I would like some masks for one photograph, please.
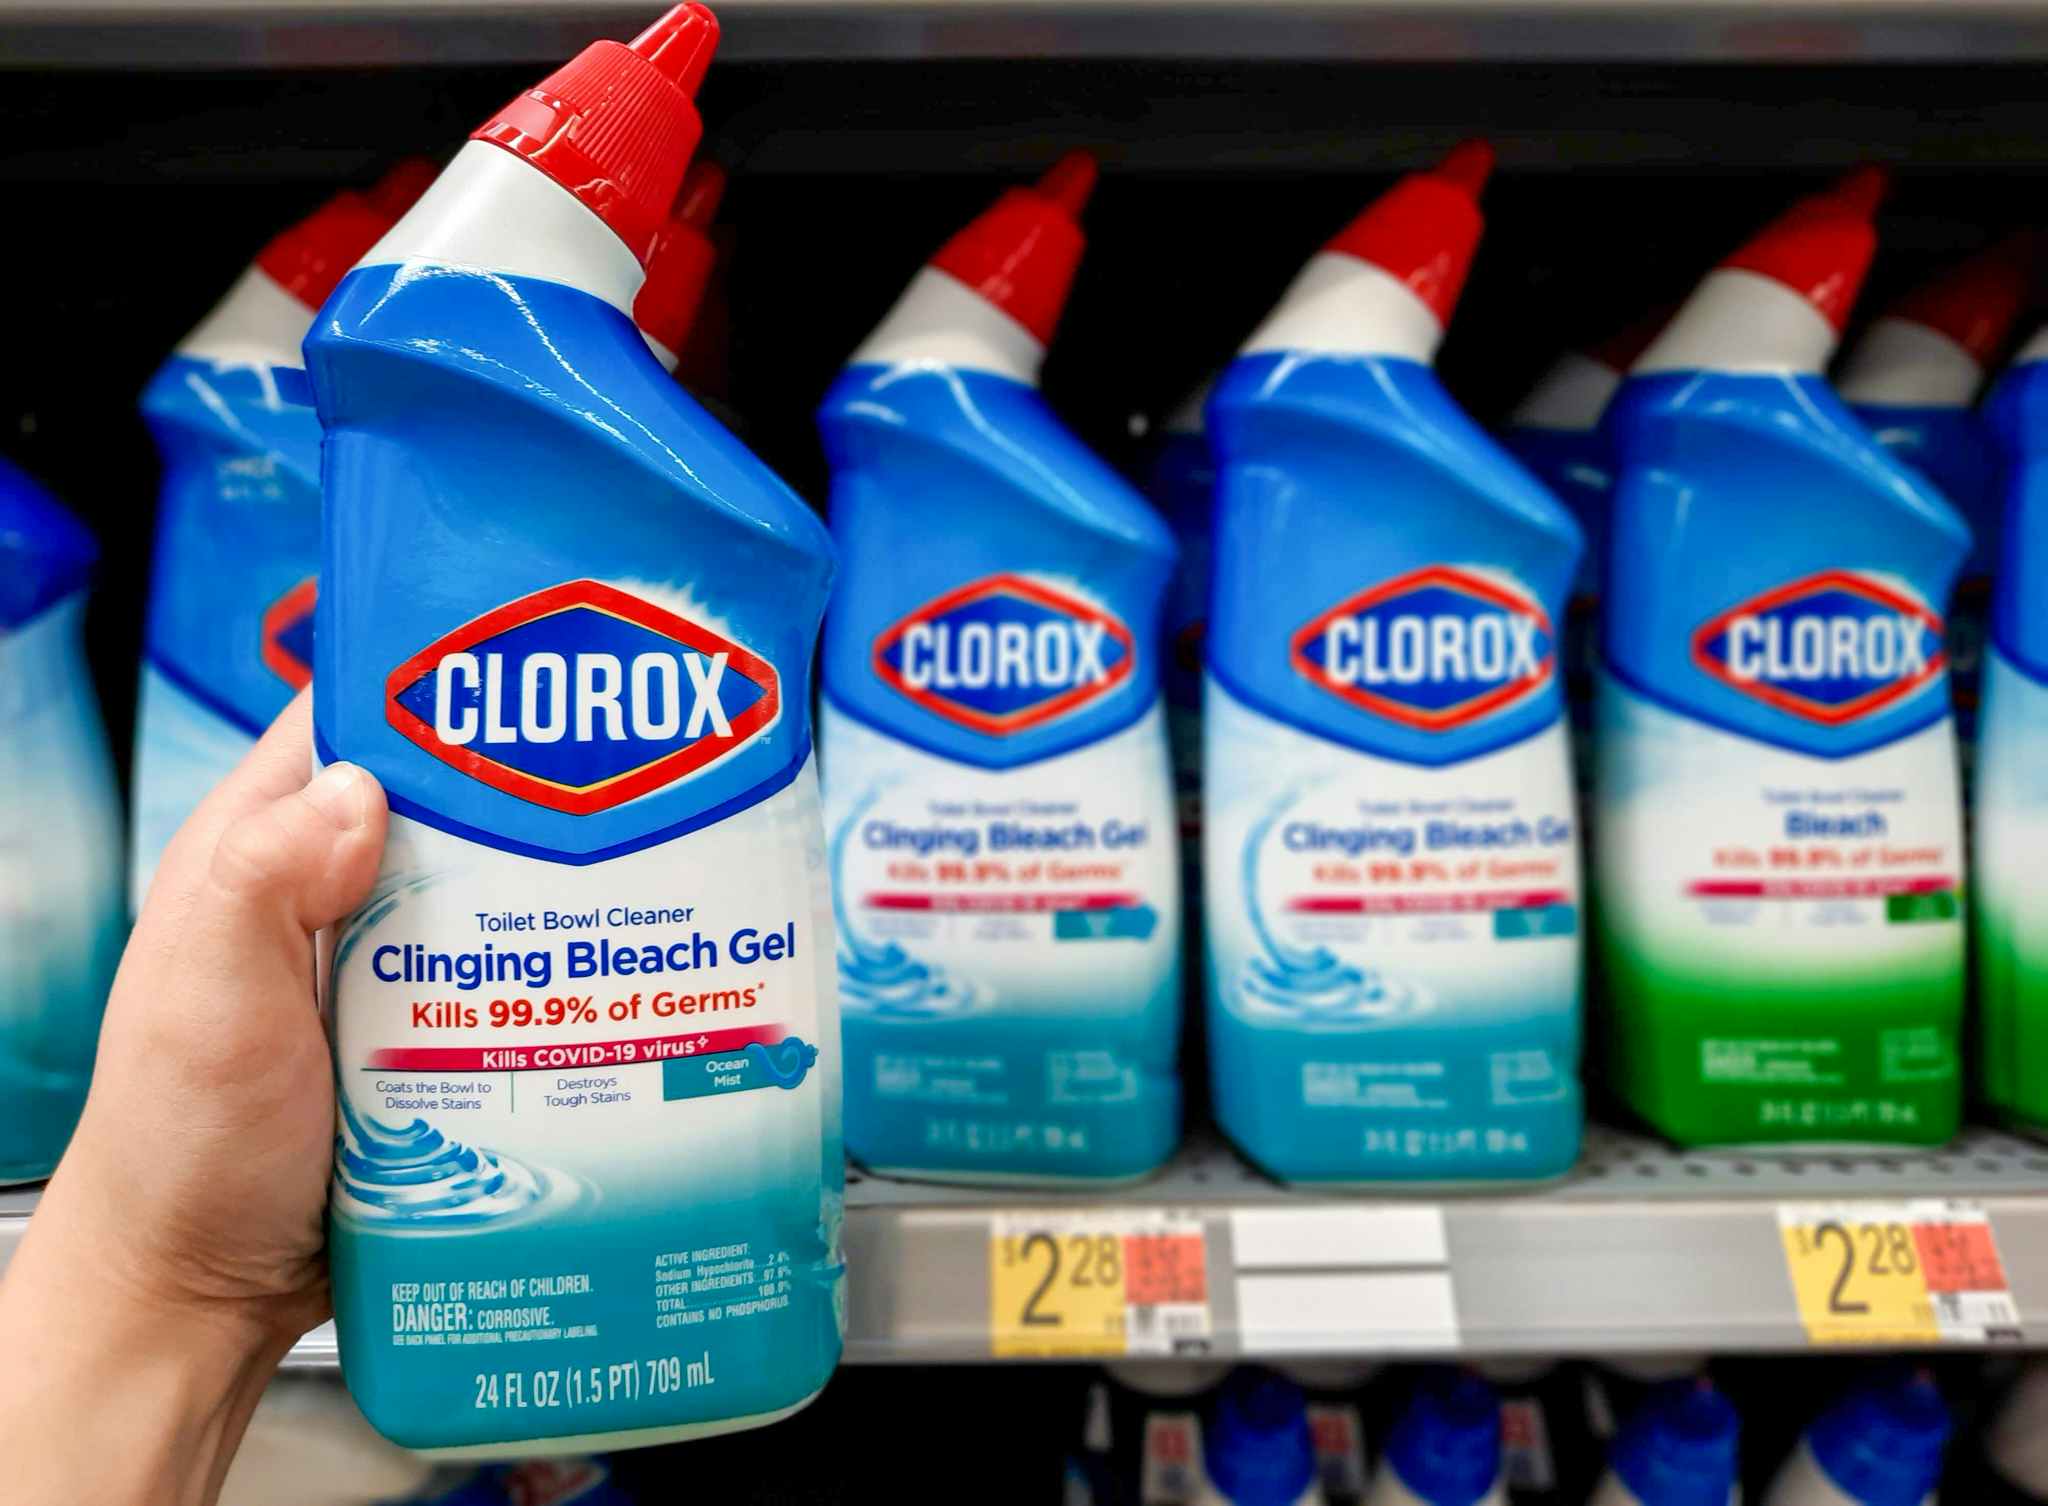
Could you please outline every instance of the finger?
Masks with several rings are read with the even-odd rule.
[[[300,692],[231,772],[200,802],[167,845],[154,876],[137,929],[146,935],[160,924],[180,925],[204,879],[223,830],[241,817],[298,789],[308,780],[312,766],[310,690]]]
[[[207,927],[232,934],[279,926],[304,936],[347,915],[369,891],[382,856],[387,811],[382,790],[368,773],[353,764],[336,763],[284,794],[242,811],[223,827],[213,852],[204,888]]]

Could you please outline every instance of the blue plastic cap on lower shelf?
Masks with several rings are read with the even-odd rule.
[[[1727,1506],[1737,1481],[1739,1418],[1730,1402],[1703,1377],[1674,1381],[1655,1389],[1624,1427],[1614,1446],[1611,1466],[1620,1480],[1643,1506]]]
[[[1317,1471],[1303,1390],[1284,1377],[1265,1369],[1251,1368],[1235,1372],[1217,1394],[1204,1435],[1204,1460],[1211,1484],[1235,1506],[1292,1506],[1313,1483]]]
[[[1844,1494],[1865,1506],[1917,1506],[1937,1486],[1953,1421],[1938,1390],[1925,1370],[1906,1370],[1854,1391],[1826,1411],[1809,1428],[1807,1442],[1817,1464]]]
[[[1473,1506],[1492,1489],[1501,1469],[1501,1423],[1498,1396],[1485,1381],[1465,1370],[1441,1369],[1425,1373],[1389,1439],[1386,1458],[1409,1491],[1432,1506]]]

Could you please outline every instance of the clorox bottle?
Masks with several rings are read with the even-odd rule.
[[[2000,472],[1993,442],[1975,406],[1987,372],[2005,349],[2014,324],[2032,300],[2044,244],[2032,233],[2007,238],[1914,289],[1875,322],[1843,360],[1837,391],[1886,449],[1921,472],[1965,518],[1975,539],[1948,616],[1947,649],[1967,798],[1973,765],[1981,695],[1982,659],[2000,543]]]
[[[681,353],[695,326],[715,267],[717,253],[708,231],[724,195],[726,180],[723,170],[707,159],[692,163],[667,222],[648,257],[646,279],[634,301],[633,317],[654,355],[667,371],[676,372]]]
[[[1933,1506],[1952,1423],[1939,1391],[1925,1372],[1902,1372],[1867,1383],[1833,1405],[1809,1426],[1796,1452],[1778,1472],[1764,1498],[1764,1506]]]
[[[1612,1081],[1623,1101],[1653,1127],[1681,1143],[1941,1142],[1955,1134],[1960,1110],[1958,1044],[1963,984],[1960,809],[1943,640],[1946,604],[1971,540],[1965,523],[1929,483],[1878,446],[1820,376],[1876,246],[1871,218],[1883,180],[1868,172],[1797,204],[1714,270],[1638,363],[1608,411],[1618,474],[1608,561],[1595,835]]]
[[[1728,1400],[1703,1379],[1670,1383],[1651,1394],[1623,1427],[1614,1444],[1608,1470],[1591,1497],[1590,1506],[1729,1506],[1739,1498],[1739,1418]]]
[[[1214,1399],[1203,1429],[1203,1485],[1194,1498],[1197,1506],[1325,1506],[1305,1397],[1300,1387],[1279,1374],[1255,1366],[1235,1371]]]
[[[1502,1468],[1501,1420],[1498,1399],[1486,1382],[1468,1372],[1443,1369],[1424,1373],[1390,1433],[1366,1506],[1506,1506],[1509,1498]]]
[[[832,477],[830,515],[846,570],[824,637],[823,758],[846,1044],[849,1150],[875,1169],[946,1179],[1095,1182],[1143,1176],[1169,1156],[1179,1132],[1180,897],[1174,802],[1160,694],[1160,614],[1176,551],[1155,510],[1061,424],[1037,391],[1038,370],[1084,247],[1076,217],[1095,179],[1093,159],[1074,153],[1031,188],[1012,189],[940,250],[847,365],[818,415]]]
[[[842,1161],[829,909],[807,715],[811,652],[833,569],[831,543],[809,509],[666,375],[628,314],[701,129],[691,100],[717,39],[709,10],[680,5],[628,46],[602,41],[497,113],[326,303],[305,349],[324,434],[325,535],[315,650],[317,753],[365,765],[387,789],[393,826],[373,897],[330,938],[340,1112],[329,1248],[345,1378],[373,1424],[405,1446],[491,1456],[573,1452],[757,1426],[799,1408],[823,1385],[839,1354]]]
[[[1569,605],[1562,646],[1565,695],[1582,792],[1589,785],[1592,723],[1600,596],[1599,572],[1604,552],[1613,478],[1608,439],[1599,422],[1629,366],[1660,330],[1671,311],[1664,308],[1602,342],[1560,355],[1514,412],[1501,436],[1503,443],[1565,503],[1580,526],[1585,542]]]
[[[310,679],[319,547],[319,425],[303,387],[301,346],[316,310],[352,265],[386,232],[434,176],[431,164],[415,160],[398,166],[369,193],[343,192],[273,239],[217,305],[185,338],[145,389],[140,405],[163,462],[135,742],[129,906],[139,911],[164,848],[201,799],[240,761],[266,726]]]
[[[0,1106],[0,1184],[38,1180],[52,1172],[71,1136],[86,1097],[104,1006],[126,934],[121,892],[118,798],[103,725],[83,650],[82,626],[97,549],[88,531],[27,474],[0,459]]]
[[[1996,1112],[2025,1126],[2048,1126],[2048,887],[2042,883],[2044,843],[2048,837],[2048,611],[2041,584],[2048,579],[2048,331],[2034,335],[1994,387],[1986,405],[1986,421],[2006,460],[2002,561],[1993,596],[1985,664],[1974,820],[1973,914],[1982,1092]]]
[[[1571,772],[1557,665],[1561,623],[1582,540],[1568,512],[1447,396],[1430,367],[1483,227],[1476,199],[1492,154],[1476,143],[1398,184],[1317,254],[1219,380],[1206,412],[1217,469],[1214,587],[1207,641],[1204,790],[1209,1049],[1219,1122],[1251,1159],[1284,1180],[1325,1182],[1511,1180],[1560,1174],[1574,1161],[1579,1137],[1580,884]]]

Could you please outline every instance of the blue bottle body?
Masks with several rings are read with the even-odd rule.
[[[1241,356],[1220,381],[1207,413],[1217,463],[1215,583],[1208,639],[1205,781],[1209,1035],[1218,1119],[1252,1159],[1284,1180],[1340,1182],[1522,1179],[1562,1173],[1575,1159],[1580,1133],[1580,872],[1558,662],[1562,618],[1582,543],[1565,509],[1454,405],[1428,367],[1410,359],[1281,353]]]
[[[1600,807],[1596,824],[1604,977],[1612,999],[1610,1073],[1625,1101],[1660,1130],[1683,1143],[1946,1141],[1956,1130],[1962,973],[1960,804],[1943,643],[1943,612],[1971,540],[1963,520],[1916,474],[1889,458],[1819,376],[1675,372],[1631,379],[1608,410],[1618,475],[1608,566],[1599,733]]]
[[[157,519],[136,739],[130,873],[130,908],[138,911],[164,848],[201,799],[238,763],[264,729],[310,679],[316,578],[320,546],[319,479],[320,429],[298,368],[213,360],[181,354],[172,357],[145,388],[141,407],[165,467]]]
[[[813,514],[665,375],[623,312],[579,290],[528,277],[362,266],[335,292],[305,346],[326,436],[315,715],[319,757],[359,762],[384,783],[394,819],[374,894],[331,938],[340,1105],[330,1247],[344,1373],[366,1416],[402,1445],[514,1456],[703,1434],[772,1419],[816,1394],[840,1346],[842,1166],[829,916],[807,707],[812,647],[832,573],[832,548]]]
[[[1172,538],[1148,505],[1057,421],[1033,387],[990,372],[927,364],[850,366],[824,400],[819,422],[832,472],[831,523],[848,568],[824,637],[824,765],[847,1058],[848,1140],[852,1154],[873,1167],[938,1177],[1092,1181],[1142,1176],[1168,1157],[1179,1134],[1180,895],[1174,805],[1161,696],[1160,613],[1175,560]]]
[[[125,918],[120,900],[118,799],[103,726],[83,651],[82,625],[96,548],[88,532],[22,471],[0,459],[0,793],[0,980],[0,1184],[37,1180],[50,1174],[71,1136],[86,1097],[105,1002],[125,936]]]
[[[1573,737],[1573,750],[1582,795],[1590,786],[1594,688],[1597,676],[1601,567],[1613,481],[1611,460],[1604,431],[1597,427],[1583,430],[1518,427],[1504,431],[1501,442],[1563,502],[1579,525],[1585,545],[1568,605],[1563,638],[1564,697]]]
[[[2000,503],[2002,480],[1995,441],[1978,410],[1960,407],[1854,404],[1851,409],[1889,453],[1929,479],[1969,525],[1974,543],[1956,586],[1946,622],[1949,672],[1967,801],[1974,766],[1983,689],[1984,659],[2001,540]]]
[[[1986,652],[1973,833],[1972,913],[1980,1032],[1980,1086],[1995,1111],[2025,1126],[2048,1125],[2048,966],[2048,900],[2040,883],[2041,843],[2048,838],[2048,783],[2041,751],[2048,736],[2048,610],[2043,607],[2040,582],[2048,578],[2048,445],[2048,363],[2036,358],[2016,364],[1998,382],[1986,404],[1986,420],[2001,446],[2005,477],[2002,564],[1994,587]]]

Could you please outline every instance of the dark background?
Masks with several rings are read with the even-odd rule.
[[[1306,257],[1387,182],[1471,133],[1496,139],[1503,165],[1486,199],[1490,229],[1440,364],[1450,387],[1483,418],[1496,419],[1562,346],[1598,336],[1672,297],[1780,203],[1849,164],[1878,159],[1899,170],[1868,310],[1904,282],[2012,224],[2039,201],[2039,67],[1218,64],[1012,61],[739,63],[714,68],[702,101],[709,150],[731,169],[733,396],[751,442],[810,498],[822,494],[809,414],[834,371],[929,252],[1004,185],[1035,173],[1070,145],[1099,150],[1105,175],[1087,217],[1091,248],[1045,376],[1050,400],[1095,444],[1121,462],[1136,460],[1144,417],[1166,411],[1235,347]],[[126,766],[156,481],[154,459],[133,404],[148,375],[273,233],[339,186],[366,183],[400,153],[442,154],[546,66],[214,72],[0,71],[0,190],[10,204],[0,254],[9,358],[0,363],[0,448],[51,484],[99,532],[106,556],[89,639],[117,755]]]

